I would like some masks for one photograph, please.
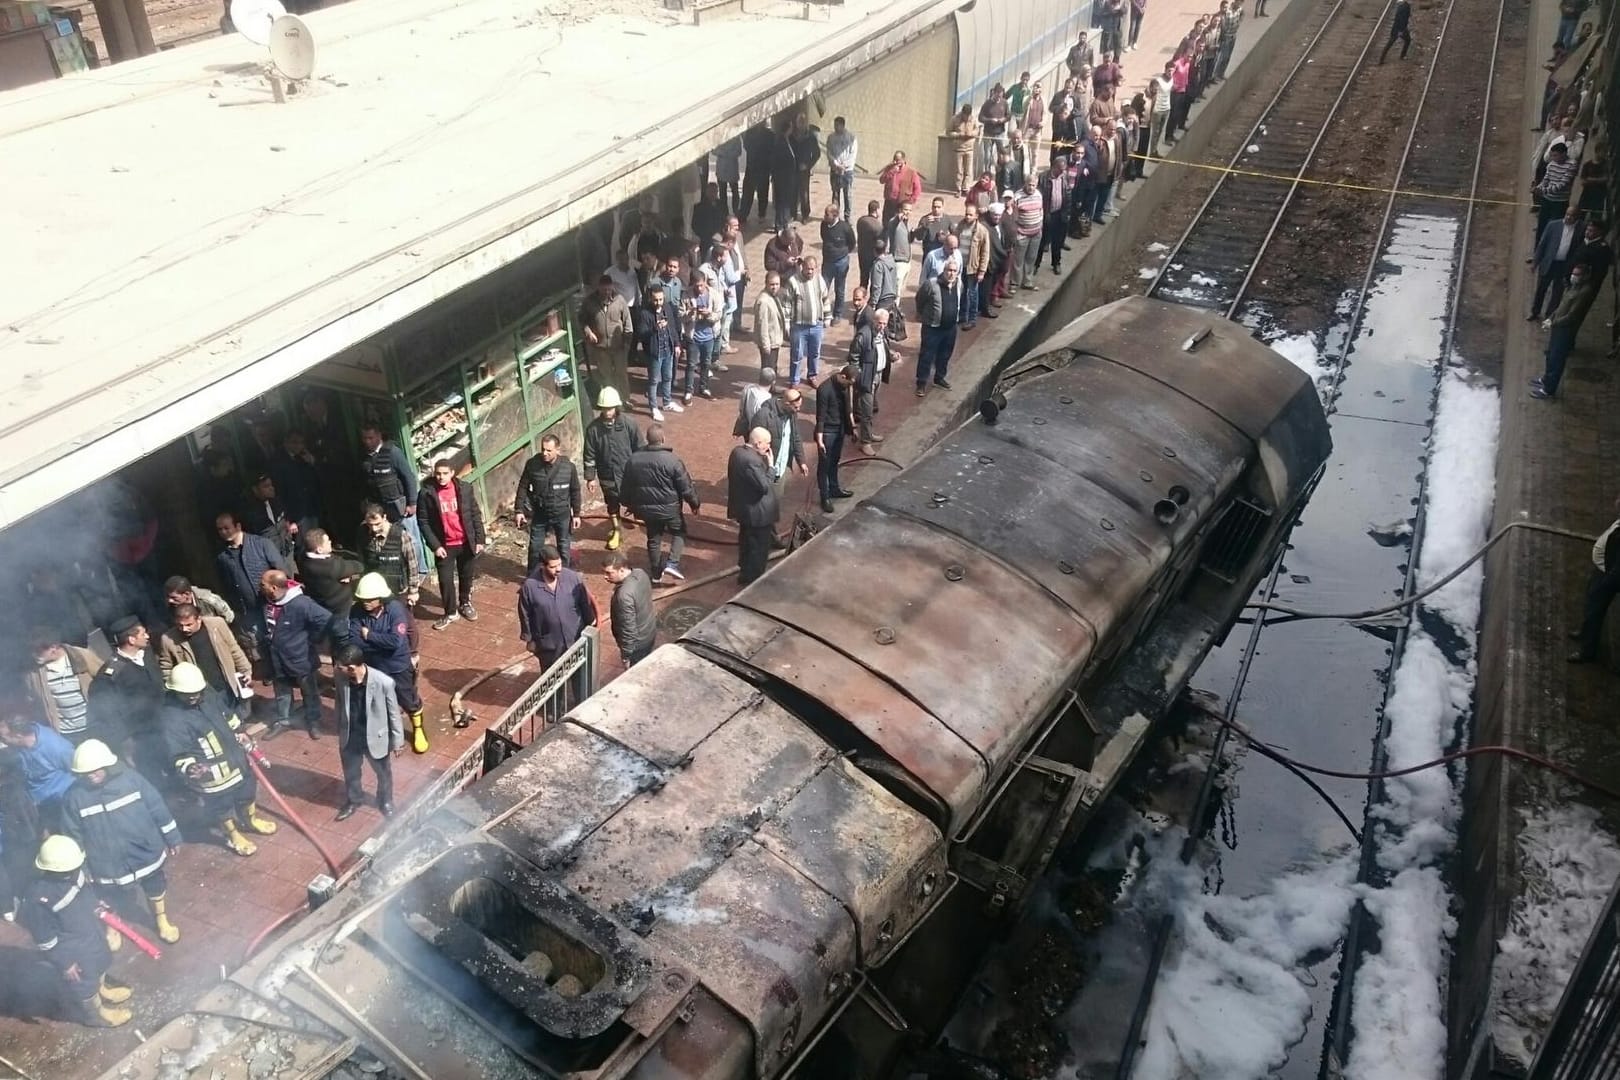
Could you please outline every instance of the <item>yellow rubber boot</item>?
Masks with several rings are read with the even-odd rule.
[[[105,929],[105,934],[107,946],[110,951],[116,952],[120,950],[124,940],[122,934],[108,925]]]
[[[617,550],[621,544],[621,524],[618,515],[610,515],[610,521],[611,525],[610,532],[606,542],[606,546],[607,550],[612,551]]]
[[[241,834],[235,819],[228,819],[222,825],[227,845],[234,853],[244,857],[253,855],[257,850],[256,845]]]
[[[410,715],[412,729],[411,733],[412,747],[413,751],[418,754],[425,754],[429,748],[429,744],[423,728],[423,712],[419,710]]]
[[[83,1019],[87,1025],[95,1027],[119,1027],[129,1022],[133,1018],[130,1010],[107,1004],[98,993],[83,1002]]]
[[[114,1005],[121,1004],[129,1000],[132,995],[132,989],[124,985],[110,985],[107,976],[103,975],[99,987],[99,997],[103,1002]]]
[[[275,833],[278,827],[275,822],[259,815],[256,802],[248,804],[243,815],[249,830],[261,835],[271,835]]]
[[[179,941],[181,936],[179,929],[169,920],[166,911],[166,893],[150,899],[150,904],[160,939],[166,943],[174,943]]]

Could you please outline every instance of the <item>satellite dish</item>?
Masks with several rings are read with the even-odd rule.
[[[230,20],[240,34],[255,45],[264,46],[270,41],[272,23],[278,18],[285,16],[286,12],[280,0],[230,0],[229,9]]]
[[[270,31],[269,50],[272,64],[287,80],[298,81],[309,78],[313,72],[315,59],[315,48],[313,38],[306,24],[297,16],[284,14],[274,20]]]

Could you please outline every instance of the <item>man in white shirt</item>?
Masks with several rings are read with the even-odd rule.
[[[628,250],[622,250],[616,253],[613,265],[604,271],[603,275],[611,280],[614,289],[625,301],[627,305],[634,307],[639,299],[639,281],[635,270],[631,263]]]
[[[839,116],[834,118],[834,131],[826,138],[826,147],[829,163],[832,204],[840,206],[845,220],[853,220],[851,193],[858,148],[858,141],[855,135],[847,129],[845,117]]]

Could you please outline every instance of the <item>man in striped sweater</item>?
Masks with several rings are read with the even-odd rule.
[[[1568,148],[1565,143],[1555,143],[1549,148],[1550,159],[1539,183],[1534,189],[1540,200],[1535,236],[1540,238],[1548,223],[1562,218],[1568,209],[1572,187],[1577,173],[1577,165],[1569,159]]]
[[[1017,238],[1013,269],[1012,284],[1031,291],[1040,288],[1035,280],[1039,262],[1040,244],[1045,224],[1045,202],[1037,187],[1037,177],[1026,176],[1022,192],[1015,196],[1008,210],[1013,216],[1017,232]]]

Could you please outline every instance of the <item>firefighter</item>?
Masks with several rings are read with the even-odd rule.
[[[98,887],[111,888],[138,884],[148,899],[161,941],[176,943],[181,934],[167,916],[165,861],[181,844],[181,834],[161,795],[140,773],[120,763],[115,753],[101,740],[88,739],[76,749],[71,767],[78,780],[61,799],[64,832],[78,842],[85,852],[89,875]]]
[[[616,551],[621,543],[621,519],[620,482],[631,454],[642,449],[642,436],[636,425],[623,414],[621,397],[612,386],[602,389],[597,402],[598,417],[587,427],[584,437],[584,476],[593,495],[599,485],[609,513],[610,529],[606,544],[608,551]]]
[[[122,1006],[131,997],[131,989],[108,976],[112,952],[99,913],[103,906],[84,870],[85,853],[71,837],[59,833],[44,840],[34,863],[39,873],[18,916],[35,940],[43,956],[60,973],[65,990],[76,1005],[78,1021],[93,1027],[117,1027],[129,1022],[133,1013]]]
[[[361,648],[367,665],[387,675],[393,681],[399,706],[409,719],[411,745],[415,754],[427,753],[429,745],[423,726],[423,704],[417,688],[416,671],[412,664],[408,638],[408,614],[403,604],[393,597],[387,582],[380,573],[367,573],[357,584],[355,592],[356,607],[350,613],[349,640]]]
[[[239,819],[253,833],[267,836],[276,832],[277,824],[258,815],[256,803],[256,782],[245,757],[246,736],[238,731],[241,724],[233,703],[223,703],[218,696],[209,693],[203,672],[191,663],[176,663],[164,682],[170,694],[162,712],[164,733],[175,770],[202,800],[205,812],[220,823],[229,849],[241,856],[251,856],[258,848],[240,832]]]

